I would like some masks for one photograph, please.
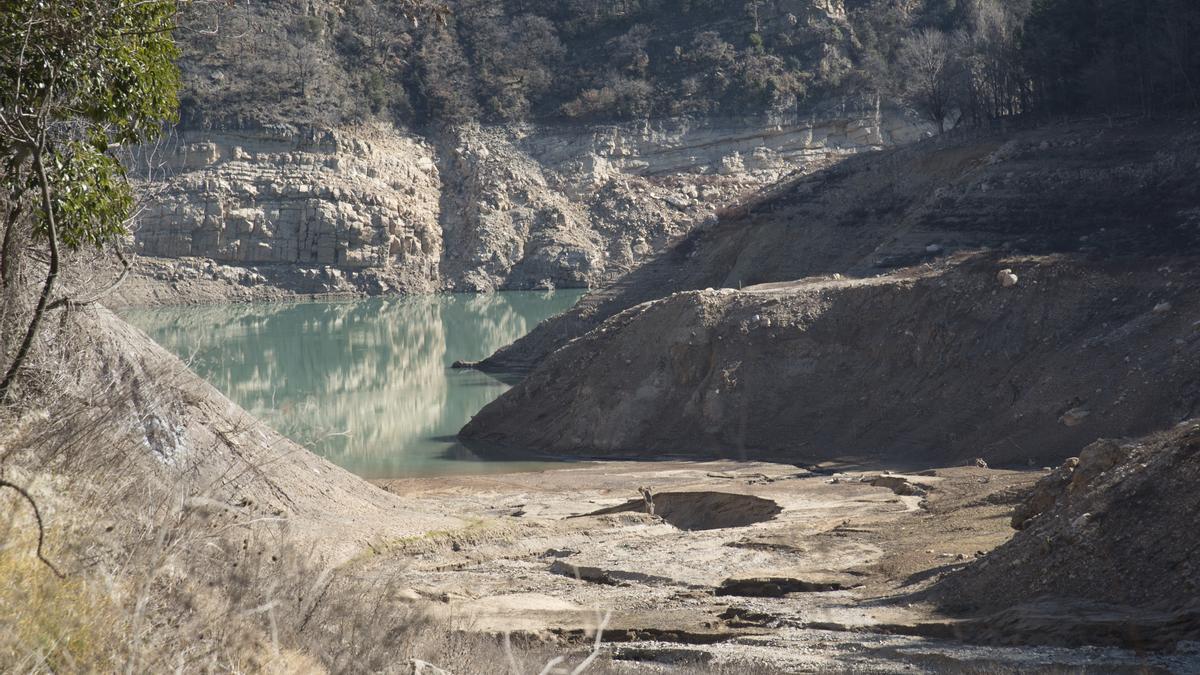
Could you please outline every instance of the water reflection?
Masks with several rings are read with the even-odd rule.
[[[473,414],[508,388],[507,384],[479,372],[450,370],[455,359],[479,359],[530,331],[535,324],[570,307],[581,294],[561,291],[553,293],[528,292],[379,299],[332,303],[228,305],[127,311],[124,316],[168,349],[190,362],[193,369],[238,403],[290,437],[356,473],[371,478],[516,469],[514,463],[480,462],[452,438]]]

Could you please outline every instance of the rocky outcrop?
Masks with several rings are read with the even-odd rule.
[[[369,292],[596,286],[620,276],[714,217],[715,212],[790,174],[811,172],[843,156],[912,140],[927,132],[921,125],[900,115],[855,111],[810,118],[703,122],[680,120],[597,126],[451,127],[425,138],[384,128],[331,131],[276,125],[217,131],[182,130],[149,184],[152,200],[135,230],[139,251],[154,258],[201,257],[236,266],[300,266],[362,273],[371,279],[359,289]]]
[[[826,277],[746,288],[684,292],[625,310],[551,354],[516,387],[485,408],[460,433],[461,438],[573,456],[711,456],[771,459],[803,463],[850,457],[876,457],[901,462],[957,463],[980,457],[993,464],[1058,461],[1099,437],[1145,433],[1200,412],[1200,396],[1191,364],[1200,361],[1200,279],[1192,258],[1097,264],[1043,257],[998,259],[983,255],[877,278],[837,279]],[[1022,283],[1005,289],[995,278],[999,268],[1014,268]],[[1072,422],[1065,414],[1074,409],[1089,411]],[[1164,301],[1177,309],[1154,311]]]
[[[1200,590],[1200,538],[1194,525],[1200,494],[1194,487],[1200,478],[1200,422],[1194,419],[1174,425],[1166,432],[1131,440],[1097,442],[1041,483],[1024,506],[1035,506],[1039,514],[1022,523],[1023,531],[981,560],[944,580],[933,589],[933,596],[949,608],[992,611],[1037,602],[1033,615],[1048,615],[1047,605],[1068,616],[1080,601],[1091,603],[1090,612],[1099,610],[1114,614],[1114,605],[1170,612],[1171,624],[1154,631],[1135,632],[1136,622],[1110,621],[1109,630],[1134,643],[1147,646],[1200,636],[1200,609],[1195,601]],[[995,624],[993,636],[1012,630],[1014,625]],[[1017,620],[1031,615],[1015,610]]]
[[[1106,472],[1127,461],[1133,449],[1133,445],[1127,445],[1108,439],[1101,439],[1085,447],[1078,457],[1069,458],[1059,467],[1042,478],[1023,502],[1015,507],[1011,522],[1014,529],[1023,529],[1045,512],[1051,509],[1060,501],[1085,492],[1095,480]]]
[[[388,271],[400,289],[429,290],[437,286],[442,240],[437,218],[439,176],[429,146],[415,137],[383,132],[351,134],[278,125],[233,132],[181,132],[162,167],[164,179],[150,186],[153,197],[135,230],[136,241],[142,254],[164,257],[195,256],[244,265],[281,263]]]

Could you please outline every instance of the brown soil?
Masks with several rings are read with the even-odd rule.
[[[978,557],[1009,538],[1011,508],[1045,472],[1022,472],[966,467],[894,475],[857,466],[818,475],[786,465],[727,462],[612,462],[529,474],[387,481],[384,488],[434,510],[470,518],[470,526],[423,537],[371,543],[376,554],[355,561],[354,574],[366,579],[386,577],[406,587],[401,596],[431,602],[435,611],[474,633],[510,632],[521,641],[567,643],[586,641],[603,613],[612,612],[604,635],[618,664],[700,663],[725,667],[756,665],[768,672],[895,672],[903,670],[998,672],[1086,671],[1170,667],[1176,657],[1165,655],[1148,658],[1114,648],[1084,652],[1063,649],[974,647],[956,640],[972,636],[970,621],[940,613],[936,605],[918,600],[920,593],[950,573],[980,565]],[[679,528],[669,518],[646,515],[639,488],[651,489],[656,510],[675,501],[689,504],[691,523],[714,524],[728,511],[754,504],[755,515],[708,529]]]
[[[1020,509],[1023,528],[1012,540],[975,565],[941,582],[933,591],[933,597],[949,609],[982,613],[1007,610],[984,634],[991,639],[1072,642],[1126,642],[1154,648],[1200,637],[1200,541],[1196,536],[1195,518],[1200,509],[1200,422],[1190,420],[1166,432],[1127,442],[1099,441],[1045,479]],[[1061,617],[1073,615],[1074,621],[1061,622]]]
[[[820,278],[734,290],[685,292],[625,311],[546,358],[521,384],[484,409],[461,431],[462,438],[568,455],[646,457],[669,455],[768,458],[800,463],[851,457],[883,457],[901,467],[913,462],[962,463],[980,456],[994,465],[1057,464],[1100,436],[1138,436],[1200,413],[1200,381],[1192,364],[1200,363],[1200,270],[1195,258],[1144,258],[1101,261],[1059,256],[1007,258],[977,255],[951,258],[884,277],[835,280]],[[998,271],[1012,268],[1020,281],[1007,289],[997,279]]]
[[[1097,258],[1196,251],[1200,242],[1200,120],[1192,118],[1149,124],[1140,119],[1080,121],[1003,135],[964,132],[900,148],[850,158],[834,167],[785,185],[745,207],[725,213],[717,224],[688,238],[613,284],[590,294],[574,309],[482,362],[483,369],[508,372],[530,370],[556,349],[625,309],[676,292],[720,287],[735,288],[837,273],[860,278],[931,260],[955,251],[990,247],[1017,254],[1078,253]]]

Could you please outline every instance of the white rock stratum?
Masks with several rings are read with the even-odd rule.
[[[452,127],[424,137],[392,129],[318,130],[279,125],[236,130],[183,130],[169,147],[134,236],[140,253],[157,258],[200,257],[235,265],[327,266],[368,273],[382,284],[375,289],[414,292],[596,286],[619,276],[735,201],[790,174],[815,170],[843,156],[914,140],[927,131],[911,119],[871,111],[812,119],[737,121],[667,120],[626,125],[568,126]]]

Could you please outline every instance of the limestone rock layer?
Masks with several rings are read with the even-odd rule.
[[[786,176],[821,168],[842,156],[917,139],[926,130],[906,118],[873,112],[820,120],[684,121],[598,126],[456,126],[423,137],[389,128],[323,130],[279,124],[228,130],[183,130],[156,154],[147,153],[149,203],[134,233],[141,254],[163,258],[198,257],[241,266],[286,265],[368,271],[385,282],[382,291],[489,290],[503,288],[589,287],[609,282],[717,215],[717,211]]]

